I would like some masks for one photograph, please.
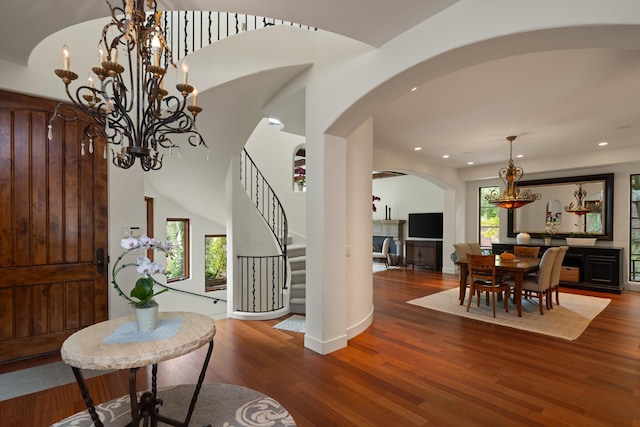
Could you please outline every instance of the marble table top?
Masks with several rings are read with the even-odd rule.
[[[75,333],[65,340],[61,349],[61,356],[64,362],[71,366],[83,369],[105,370],[116,369],[126,369],[146,366],[177,357],[191,352],[210,342],[214,336],[216,331],[214,319],[202,314],[187,312],[158,312],[158,320],[182,318],[183,322],[175,335],[171,338],[159,340],[109,344],[102,342],[121,325],[135,320],[134,316],[123,317],[102,322],[89,326]]]

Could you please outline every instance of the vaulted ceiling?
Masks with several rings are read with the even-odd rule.
[[[509,157],[508,134],[519,135],[513,145],[513,155],[523,155],[527,161],[555,157],[569,158],[576,153],[636,148],[640,139],[640,31],[634,27],[639,43],[625,47],[601,45],[582,49],[552,49],[530,53],[525,51],[458,69],[426,82],[406,81],[406,93],[377,107],[374,112],[374,143],[376,147],[412,152],[416,146],[423,149],[415,154],[430,162],[457,168],[467,168],[470,161],[476,165],[502,163]],[[432,19],[448,8],[471,4],[470,0],[405,0],[400,3],[383,0],[328,0],[321,2],[294,0],[217,0],[158,1],[160,8],[190,10],[206,9],[246,13],[288,20],[344,35],[377,48],[423,21]],[[3,3],[0,18],[0,59],[26,65],[33,49],[42,39],[53,32],[77,23],[104,16],[108,8],[83,0],[24,0]],[[599,142],[607,142],[608,146],[598,146]]]

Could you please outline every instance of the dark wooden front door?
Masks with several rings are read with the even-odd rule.
[[[53,123],[53,140],[47,140],[47,125],[55,106],[54,101],[0,91],[0,362],[59,350],[64,339],[78,329],[106,319],[108,315],[107,230],[107,163],[103,156],[104,141],[95,141],[94,154],[81,155],[80,145],[84,127],[82,121],[67,122],[57,118]]]

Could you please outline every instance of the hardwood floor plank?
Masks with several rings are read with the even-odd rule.
[[[640,426],[640,294],[632,292],[615,295],[569,290],[562,291],[611,298],[611,302],[576,341],[567,341],[463,318],[407,304],[409,300],[458,286],[457,276],[418,270],[397,269],[374,274],[374,322],[365,332],[350,340],[347,348],[322,356],[303,347],[303,334],[272,329],[281,319],[270,321],[242,321],[230,319],[218,321],[213,356],[205,379],[206,383],[229,383],[252,388],[273,397],[286,407],[300,426],[457,426]],[[45,426],[83,409],[84,405],[76,385],[71,384],[0,403],[0,419],[11,421],[8,425]],[[159,386],[195,382],[206,350],[201,350],[159,365]],[[116,372],[88,380],[95,402],[102,402],[127,394],[127,372]],[[149,386],[149,370],[140,370],[139,387]],[[0,365],[0,372],[13,369],[10,365]],[[21,361],[12,365],[23,367],[30,362]]]

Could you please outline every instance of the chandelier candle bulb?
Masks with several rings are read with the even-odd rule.
[[[65,44],[62,51],[63,53],[63,66],[65,71],[70,71],[70,54],[68,46]]]
[[[152,40],[152,48],[154,64],[157,67],[161,66],[160,65],[160,59],[162,50],[161,46],[160,41],[157,35],[155,35]]]
[[[188,68],[187,64],[183,64],[182,66],[183,76],[183,83],[184,85],[188,85]]]
[[[194,88],[193,97],[193,106],[197,106],[197,101],[198,93],[197,89]]]
[[[87,83],[73,90],[68,86],[79,76],[70,70],[70,58],[68,46],[64,44],[63,53],[64,67],[52,70],[64,84],[70,102],[59,102],[49,121],[50,126],[55,118],[68,122],[78,121],[78,114],[62,114],[59,108],[70,108],[91,116],[94,120],[85,126],[82,144],[88,144],[89,154],[95,150],[92,141],[102,137],[107,145],[118,147],[112,150],[112,161],[115,166],[125,169],[132,167],[138,159],[143,171],[159,170],[162,166],[163,149],[180,148],[170,139],[173,134],[188,134],[187,143],[194,147],[206,145],[195,126],[195,118],[203,109],[197,105],[197,92],[191,102],[187,102],[187,98],[194,88],[188,84],[188,65],[183,61],[182,78],[176,73],[176,80],[185,82],[176,85],[180,94],[176,96],[163,89],[162,83],[168,67],[177,68],[172,61],[171,49],[166,45],[164,31],[160,24],[161,13],[157,9],[156,0],[120,0],[122,6],[112,6],[113,0],[106,0],[112,18],[103,28],[96,57],[90,61],[100,60],[100,65],[91,67]],[[100,81],[95,85],[94,74]],[[163,56],[167,64],[161,66]],[[120,47],[125,58],[120,57]],[[137,127],[136,123],[146,123]],[[162,113],[170,110],[170,114]]]

